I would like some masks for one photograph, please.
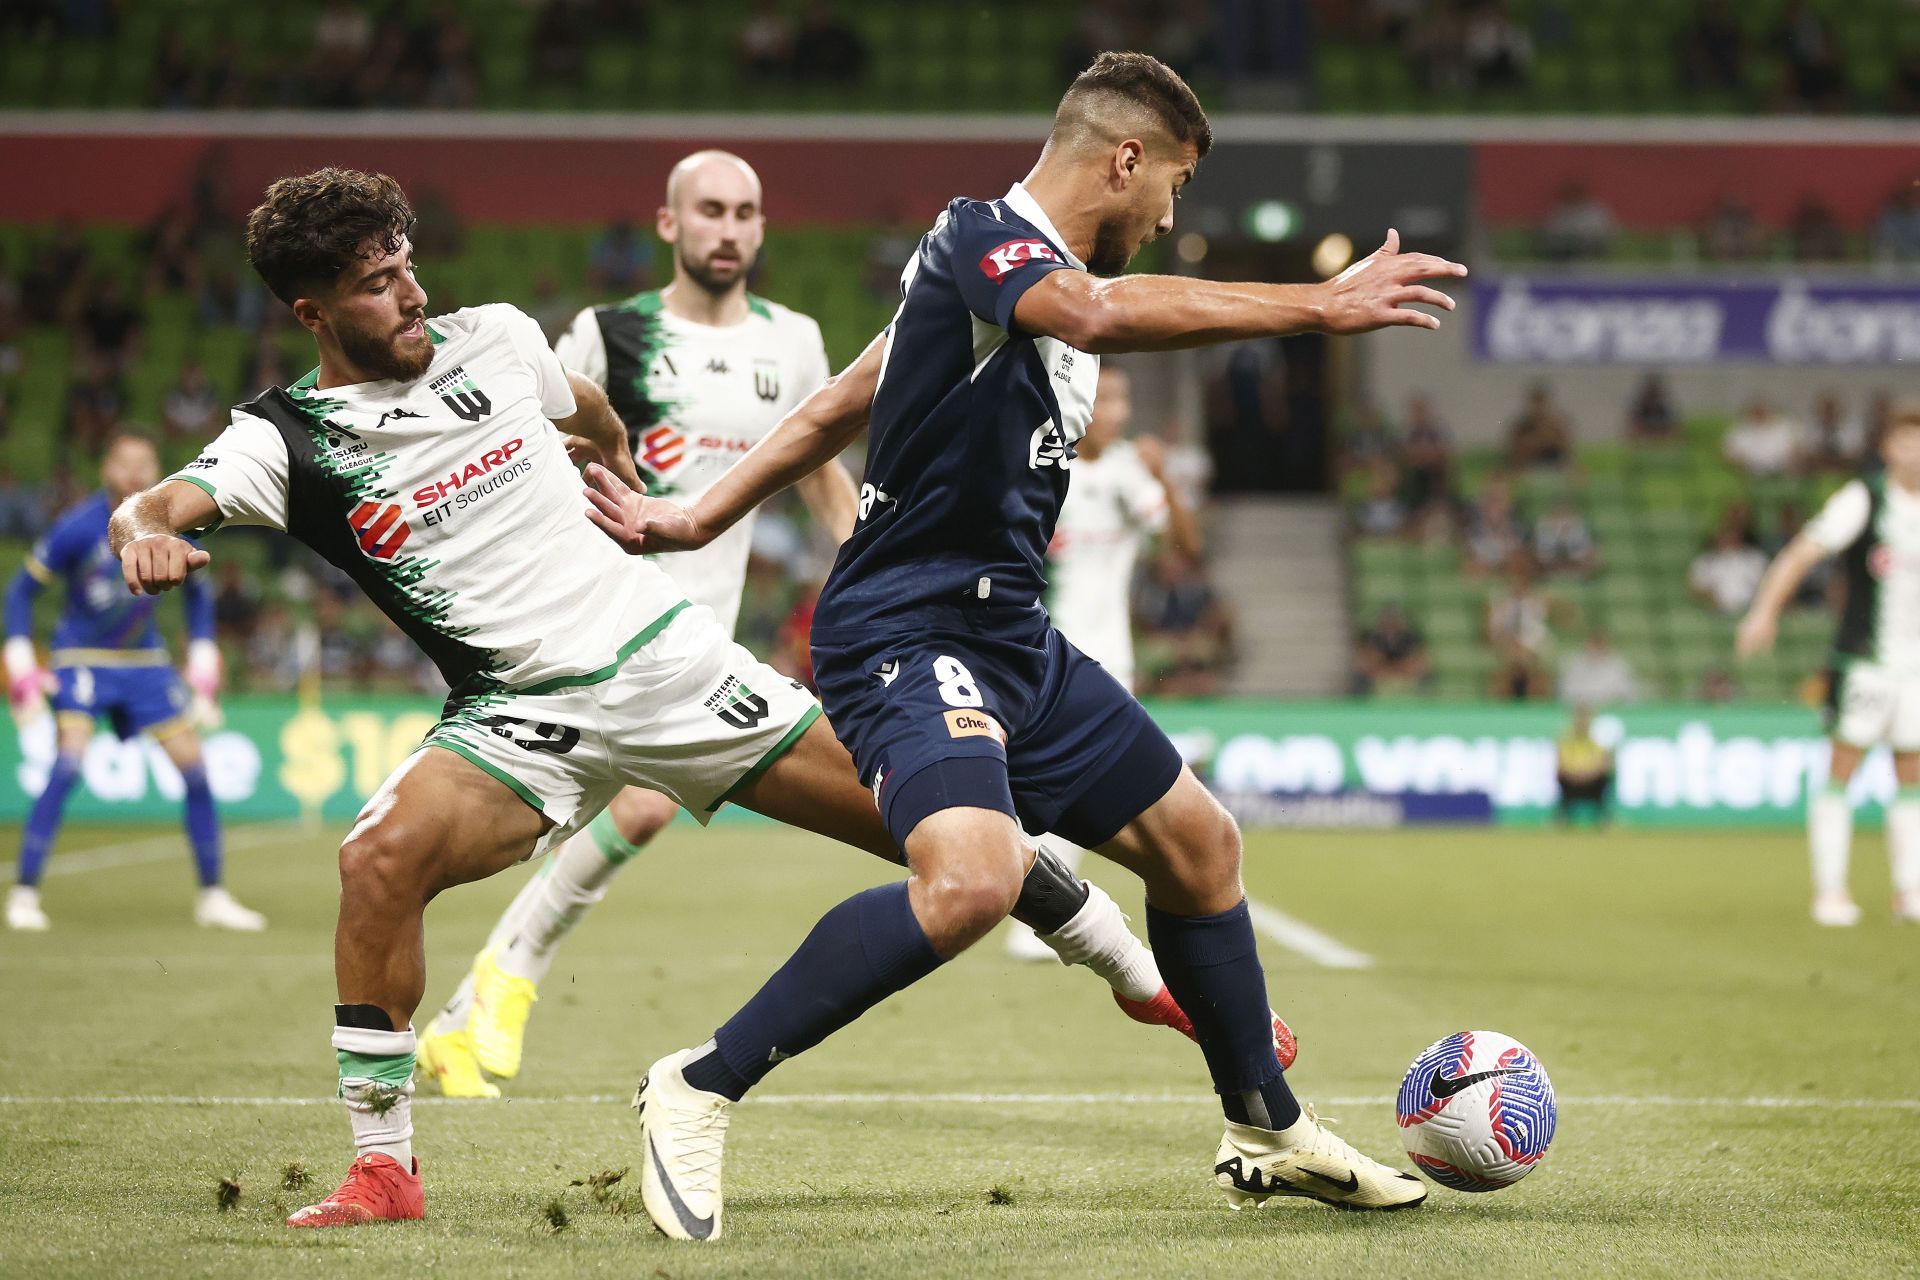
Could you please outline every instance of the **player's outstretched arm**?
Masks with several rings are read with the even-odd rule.
[[[1023,331],[1056,337],[1074,348],[1096,354],[1191,348],[1234,340],[1309,332],[1354,334],[1397,325],[1438,329],[1439,319],[1413,307],[1418,303],[1451,312],[1454,299],[1424,282],[1465,277],[1466,266],[1432,255],[1400,252],[1398,232],[1390,230],[1382,247],[1329,281],[1309,284],[1226,283],[1169,276],[1142,275],[1103,279],[1079,271],[1053,270],[1027,289],[1014,308],[1014,320]]]
[[[835,457],[796,482],[795,488],[814,520],[830,534],[836,544],[845,542],[851,535],[857,518],[858,491],[851,472]]]
[[[122,564],[124,578],[132,594],[156,594],[179,586],[193,570],[206,566],[211,556],[179,535],[187,531],[211,527],[221,518],[213,497],[199,486],[184,481],[170,480],[126,499],[113,514],[109,526],[109,546]]]
[[[577,464],[596,462],[610,470],[632,488],[644,490],[632,454],[626,430],[600,384],[576,372],[569,371],[567,375],[577,408],[571,417],[555,421],[555,425],[563,434],[570,458]]]
[[[588,466],[588,517],[632,555],[695,549],[707,544],[768,498],[823,467],[841,453],[867,423],[878,382],[884,349],[884,334],[873,341],[857,360],[806,398],[688,508],[650,497],[599,466]]]
[[[1736,633],[1736,654],[1743,660],[1771,650],[1775,641],[1779,618],[1787,603],[1810,572],[1829,553],[1818,541],[1804,533],[1791,541],[1770,564]]]

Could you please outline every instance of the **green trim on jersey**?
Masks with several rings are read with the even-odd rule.
[[[655,638],[683,611],[692,606],[689,600],[681,600],[621,646],[612,661],[601,668],[583,675],[557,677],[525,686],[513,686],[508,691],[514,694],[531,695],[547,694],[564,689],[596,684],[609,680],[633,653]]]
[[[707,812],[716,811],[743,789],[762,775],[783,755],[792,747],[822,713],[822,709],[816,702],[778,742],[724,792],[707,806]]]
[[[455,740],[435,737],[430,735],[423,745],[438,747],[458,755],[493,777],[514,792],[520,799],[537,812],[545,816],[545,809],[539,798],[532,790],[497,766],[484,759],[470,748]]]
[[[773,319],[771,308],[767,300],[749,292],[746,296],[746,300],[749,306],[750,313],[768,321]]]

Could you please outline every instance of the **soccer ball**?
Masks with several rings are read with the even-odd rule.
[[[1544,1156],[1555,1132],[1557,1106],[1552,1085],[1537,1058],[1519,1042],[1495,1032],[1473,1031],[1453,1034],[1431,1045],[1416,1058],[1405,1076],[1397,1098],[1397,1117],[1406,1151],[1420,1171],[1437,1183],[1459,1191],[1486,1192],[1509,1186],[1526,1176]]]

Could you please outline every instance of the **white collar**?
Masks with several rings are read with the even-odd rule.
[[[1073,254],[1043,209],[1020,182],[1016,182],[1003,199],[1012,211],[1038,228],[1061,252],[1072,267],[1086,271],[1086,264]]]

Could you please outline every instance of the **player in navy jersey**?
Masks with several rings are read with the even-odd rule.
[[[859,519],[820,598],[811,639],[823,704],[911,866],[908,882],[862,893],[828,914],[782,969],[704,1045],[656,1061],[640,1088],[644,1201],[657,1226],[678,1239],[717,1235],[722,1147],[730,1106],[769,1071],[977,941],[1005,915],[1020,880],[1022,830],[1055,832],[1137,871],[1146,883],[1148,934],[1170,990],[1191,1018],[1227,1119],[1213,1174],[1233,1206],[1298,1195],[1355,1208],[1405,1208],[1425,1199],[1419,1179],[1366,1158],[1326,1129],[1291,1095],[1269,1031],[1267,996],[1241,881],[1239,831],[1127,690],[1052,629],[1041,603],[1045,553],[1092,404],[1100,353],[1168,349],[1311,331],[1339,334],[1440,323],[1413,303],[1450,311],[1452,299],[1423,282],[1465,275],[1458,263],[1399,251],[1398,236],[1330,282],[1303,285],[1237,284],[1120,274],[1141,245],[1172,230],[1174,202],[1212,142],[1204,112],[1180,77],[1146,54],[1103,54],[1066,92],[1036,168],[1001,199],[952,201],[902,275],[902,302],[888,330],[850,367],[807,400],[688,509],[633,493],[605,470],[590,470],[590,516],[631,553],[702,547],[768,496],[818,467],[871,425]]]
[[[144,732],[157,740],[181,774],[185,793],[185,824],[201,889],[193,917],[201,926],[253,931],[264,928],[265,917],[242,906],[221,886],[221,831],[189,702],[155,626],[155,598],[128,596],[118,559],[108,547],[108,516],[122,499],[159,481],[156,448],[142,436],[121,435],[109,443],[102,465],[103,489],[63,512],[17,572],[7,595],[5,660],[13,709],[23,725],[43,715],[49,685],[56,719],[57,751],[45,788],[37,798],[23,833],[16,879],[7,901],[6,922],[12,929],[43,930],[50,926],[39,900],[39,883],[97,720],[105,717],[123,740]],[[190,642],[186,677],[203,709],[210,709],[220,680],[220,655],[214,640],[213,597],[205,582],[194,582],[184,594]],[[34,602],[42,589],[57,582],[65,588],[65,604],[53,637],[51,676],[40,667],[31,636]]]

